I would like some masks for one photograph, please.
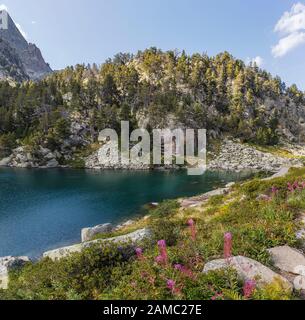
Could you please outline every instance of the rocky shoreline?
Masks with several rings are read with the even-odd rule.
[[[296,145],[287,147],[287,152],[291,153],[291,157],[286,157],[258,150],[254,147],[231,140],[226,140],[221,144],[219,154],[210,154],[210,159],[207,165],[207,169],[212,171],[221,170],[238,172],[246,170],[272,172],[276,172],[283,167],[299,167],[303,165],[300,157],[305,155],[302,146]],[[72,168],[68,165],[60,165],[60,159],[62,159],[62,154],[57,151],[53,152],[46,148],[41,147],[33,153],[25,147],[17,147],[9,157],[0,160],[0,167],[27,168]],[[153,166],[141,163],[127,165],[123,164],[115,164],[111,159],[106,163],[102,163],[98,150],[84,159],[84,169],[101,170],[132,170],[136,171],[159,170],[178,170],[184,168],[176,165],[157,166]]]
[[[27,168],[55,168],[59,167],[59,163],[57,160],[60,155],[58,152],[53,152],[49,149],[41,147],[34,152],[32,152],[21,146],[13,150],[12,154],[8,157],[1,160],[0,163],[0,167],[4,167]]]
[[[253,147],[243,144],[229,140],[225,140],[222,144],[220,148],[220,153],[214,156],[212,160],[208,164],[208,168],[212,170],[223,170],[240,171],[244,170],[263,171],[275,172],[279,171],[283,167],[302,167],[302,162],[297,158],[287,158],[279,156],[269,153],[260,151]]]

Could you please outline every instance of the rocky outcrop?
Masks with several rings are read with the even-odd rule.
[[[271,249],[268,250],[269,253],[273,262],[274,266],[282,271],[294,274],[300,274],[298,269],[299,266],[303,266],[305,269],[305,256],[299,251],[295,249],[288,246],[282,246],[278,247],[275,247]]]
[[[41,79],[52,72],[52,70],[49,65],[44,60],[40,50],[35,44],[29,43],[27,49],[21,53],[21,59],[23,63],[26,73],[29,77],[29,78],[33,80],[37,80]]]
[[[258,287],[262,287],[267,284],[269,284],[278,279],[283,283],[284,288],[291,291],[292,287],[291,283],[286,279],[280,275],[276,273],[269,268],[258,262],[252,259],[245,257],[241,256],[238,256],[227,259],[220,259],[211,261],[206,264],[204,268],[203,272],[206,273],[210,271],[228,268],[230,267],[236,270],[236,271],[239,276],[243,281],[251,279],[256,281]]]
[[[282,167],[280,170],[271,176],[267,178],[261,180],[266,181],[271,180],[273,179],[282,177],[286,175],[287,174],[288,174],[290,167]]]
[[[74,253],[81,252],[85,248],[101,243],[109,242],[118,243],[126,243],[130,242],[132,243],[136,243],[150,236],[150,231],[147,229],[143,229],[124,235],[111,238],[94,240],[94,241],[85,242],[71,246],[61,248],[46,252],[43,255],[44,258],[49,258],[53,260],[58,260],[68,256]]]
[[[225,170],[238,171],[245,170],[268,171],[274,172],[283,167],[302,166],[301,160],[280,157],[272,154],[260,151],[252,147],[236,142],[230,140],[226,140],[221,147],[220,154],[214,157],[214,159],[208,163],[208,168],[214,170]]]
[[[122,229],[126,227],[128,227],[134,224],[136,222],[132,220],[129,220],[115,227],[116,232],[117,231]]]
[[[229,192],[231,186],[232,188],[233,184],[229,184],[228,187],[224,188],[220,188],[203,194],[202,195],[184,199],[180,200],[180,204],[182,208],[191,208],[195,207],[200,206],[205,202],[209,200],[211,197],[219,195],[223,195]]]
[[[30,261],[28,257],[15,257],[7,256],[9,257],[4,257],[0,258],[0,289],[6,289],[8,288],[9,276],[9,271],[10,271],[23,266]]]
[[[10,165],[12,158],[12,156],[9,157],[5,158],[4,157],[1,161],[0,159],[0,167],[6,167]]]
[[[305,256],[299,251],[295,249],[288,246],[283,246],[279,247],[276,247],[268,250],[273,263],[276,268],[280,270],[282,276],[284,277],[292,283],[294,287],[294,289],[298,291],[304,296],[305,292]]]
[[[82,242],[86,242],[92,240],[95,235],[109,233],[113,230],[113,228],[112,224],[108,223],[107,224],[103,224],[90,228],[83,228],[81,231],[81,240]]]
[[[20,59],[15,49],[12,48],[7,41],[3,40],[0,36],[0,79],[5,79],[13,81],[21,81],[29,79],[28,75],[27,75],[21,60]]]
[[[89,169],[95,169],[102,170],[100,169],[123,170],[139,170],[137,171],[146,170],[150,170],[151,166],[140,161],[135,161],[128,163],[123,163],[122,158],[124,157],[120,153],[118,147],[110,142],[101,142],[100,140],[101,144],[101,148],[97,151],[85,159],[85,167]],[[107,154],[107,156],[104,155],[103,148],[112,148],[113,152]]]
[[[88,118],[87,120],[78,112],[72,112],[67,119],[69,123],[69,134],[64,138],[59,138],[56,149],[52,150],[44,146],[48,145],[45,140],[41,145],[23,145],[15,148],[10,156],[0,160],[0,166],[30,168],[51,168],[60,167],[61,164],[73,163],[73,160],[81,160],[76,151],[86,146],[90,143],[87,139],[89,129]]]
[[[51,168],[58,167],[59,164],[56,158],[57,154],[52,152],[49,149],[40,147],[35,153],[28,151],[26,147],[21,146],[13,150],[13,153],[8,157],[0,161],[0,166],[12,167],[27,168],[39,168],[37,167]]]

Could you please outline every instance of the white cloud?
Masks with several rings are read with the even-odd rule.
[[[275,32],[280,32],[286,34],[288,34],[305,29],[305,7],[302,3],[298,3],[293,5],[290,12],[285,12],[276,25],[274,29]]]
[[[35,25],[37,23],[34,19],[33,21],[32,19],[31,24]]]
[[[8,11],[8,7],[4,4],[0,4],[0,10],[4,10]]]
[[[254,62],[257,66],[257,67],[261,68],[264,63],[264,61],[262,57],[258,56],[254,57],[256,58],[247,58],[247,64],[252,64],[253,66]]]
[[[278,44],[272,47],[272,53],[275,58],[282,57],[305,42],[305,5],[299,2],[292,6],[291,10],[284,13],[283,15],[277,23],[273,31],[282,35],[282,37],[279,41]]]
[[[296,48],[302,44],[305,43],[305,32],[295,32],[281,39],[277,45],[272,47],[272,53],[275,58],[284,56],[285,55],[290,51]]]
[[[27,33],[24,31],[19,23],[15,23],[16,25],[16,26],[22,35],[25,39],[28,39]]]

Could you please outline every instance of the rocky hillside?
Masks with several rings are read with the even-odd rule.
[[[18,81],[30,79],[37,80],[52,72],[50,66],[45,62],[39,49],[33,44],[27,42],[16,26],[9,14],[7,13],[8,20],[7,29],[0,29],[0,39],[1,43],[0,54],[0,77],[3,79],[12,79]]]
[[[275,77],[254,65],[248,65],[225,52],[214,57],[198,54],[188,55],[174,51],[163,52],[153,47],[135,55],[120,54],[100,65],[78,65],[52,74],[38,82],[26,82],[12,86],[6,82],[0,82],[0,159],[9,156],[16,157],[16,148],[22,147],[30,157],[28,162],[44,166],[49,162],[41,158],[40,152],[41,148],[50,150],[60,165],[75,165],[83,167],[89,162],[91,167],[96,167],[94,152],[97,151],[98,133],[104,128],[112,128],[120,132],[120,121],[129,120],[131,124],[131,130],[139,127],[146,128],[150,131],[154,128],[207,128],[210,144],[212,140],[222,140],[226,137],[254,145],[267,146],[291,143],[305,143],[305,94],[294,85],[288,88],[279,77]],[[14,50],[18,50],[26,44],[18,37]],[[278,166],[283,160],[271,160]]]
[[[28,79],[28,75],[26,73],[22,63],[15,49],[12,48],[6,41],[1,38],[0,39],[0,78],[3,79],[9,79],[18,81],[22,81],[26,79]]]

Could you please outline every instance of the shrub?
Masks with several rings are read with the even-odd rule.
[[[163,220],[159,219],[161,220],[156,220],[152,223],[151,228],[152,233],[153,237],[153,241],[157,241],[161,239],[164,239],[169,246],[172,246],[176,244],[179,238],[180,233],[180,229],[178,225],[174,222],[170,220]]]
[[[75,159],[68,161],[69,166],[74,169],[84,169],[85,167],[85,160],[81,158],[75,158]]]
[[[226,270],[212,271],[205,274],[199,274],[195,281],[189,278],[185,282],[184,286],[183,291],[187,300],[203,300],[232,299],[232,296],[239,297],[242,289],[242,285],[238,278],[236,271],[229,269],[224,269]]]
[[[0,136],[0,159],[7,157],[11,154],[12,150],[17,146],[16,141],[16,137],[14,133],[7,133],[9,134],[4,134]]]
[[[305,209],[305,190],[300,190],[302,191],[297,190],[296,191],[292,193],[288,196],[287,203],[289,206],[290,207],[294,209]]]
[[[276,278],[273,282],[265,286],[264,288],[255,290],[254,294],[253,295],[253,299],[260,300],[288,300],[292,299],[292,295],[290,291],[285,288],[281,280]]]
[[[0,295],[0,299],[31,299],[35,300],[82,299],[96,299],[99,293],[109,288],[120,280],[122,274],[126,275],[130,271],[128,262],[134,254],[134,249],[128,245],[123,245],[107,243],[85,249],[82,253],[72,255],[59,261],[53,261],[49,259],[44,259],[36,263],[30,264],[21,270],[10,274],[10,278],[9,289]]]
[[[223,195],[216,195],[211,197],[210,197],[207,203],[208,206],[216,206],[222,203],[224,199],[225,196]]]
[[[151,211],[151,215],[154,217],[160,218],[161,217],[166,217],[174,213],[180,207],[179,203],[175,200],[166,200],[168,201],[164,201],[160,204],[156,208]]]
[[[256,135],[255,142],[261,145],[275,145],[277,144],[279,140],[278,136],[275,131],[274,132],[271,128],[267,128],[265,127],[263,128],[259,128]]]

